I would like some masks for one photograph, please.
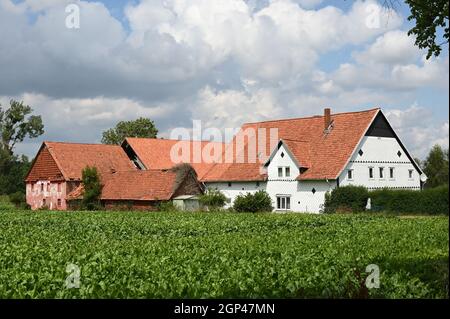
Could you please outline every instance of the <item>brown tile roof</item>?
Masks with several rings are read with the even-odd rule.
[[[134,166],[131,162],[126,154],[120,146],[115,145],[93,144],[65,143],[61,142],[44,142],[41,150],[47,150],[62,174],[65,180],[81,180],[82,170],[87,166],[96,166],[100,173],[107,173],[114,171],[135,170]],[[27,178],[27,181],[33,173],[33,166]]]
[[[324,133],[324,116],[315,116],[311,117],[280,120],[244,124],[240,131],[233,140],[228,147],[236,152],[236,138],[248,128],[254,128],[256,135],[254,139],[258,138],[258,129],[265,128],[268,137],[270,128],[278,128],[278,138],[283,140],[301,165],[309,168],[297,178],[304,180],[327,179],[336,179],[349,160],[354,150],[364,135],[380,108],[364,111],[332,114],[331,119],[333,123],[333,129],[328,133]],[[245,164],[237,163],[239,159],[247,160],[247,155],[249,139],[246,139],[244,150],[235,156],[232,163],[218,163],[202,177],[202,181],[231,181],[264,180],[267,176],[262,168],[263,160]],[[267,138],[266,150],[274,150],[268,144],[271,139]],[[269,156],[271,152],[266,152],[265,156]]]
[[[194,157],[194,151],[198,146],[203,152],[209,150],[211,155],[214,156],[216,152],[219,156],[226,144],[217,142],[210,142],[206,141],[196,142],[192,141],[148,138],[126,138],[126,141],[131,147],[137,155],[140,160],[145,166],[148,169],[168,169],[180,163],[171,158],[171,149],[175,146],[178,150],[182,148],[189,150],[189,157],[182,163],[190,163],[195,170],[200,179],[214,164],[214,161],[206,162],[202,161],[202,158],[198,159]],[[212,150],[213,147],[217,147],[217,151]]]
[[[101,200],[170,200],[176,189],[176,172],[169,170],[146,170],[144,171],[124,171],[111,174],[105,175],[102,181],[104,185],[102,191]]]

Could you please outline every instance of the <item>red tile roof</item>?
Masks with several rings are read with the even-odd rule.
[[[344,168],[357,146],[380,109],[375,109],[359,112],[337,113],[331,115],[333,127],[329,133],[324,133],[324,117],[320,116],[260,122],[244,124],[240,131],[227,148],[236,151],[237,136],[242,135],[247,128],[253,128],[256,134],[253,140],[258,138],[258,129],[265,128],[268,137],[270,128],[278,128],[278,138],[284,141],[302,167],[307,167],[306,171],[297,178],[303,180],[336,179]],[[238,163],[238,159],[247,159],[247,152],[249,148],[249,139],[247,139],[243,151],[233,157],[233,162],[216,164],[202,177],[202,181],[239,181],[262,180],[266,179],[266,175],[262,167],[265,161],[258,161],[246,164]],[[269,147],[269,138],[267,138],[266,149],[271,150],[275,149]],[[269,156],[271,152],[262,155]]]
[[[58,142],[44,142],[40,153],[45,150],[50,154],[54,162],[62,174],[65,180],[81,180],[82,170],[87,166],[96,166],[100,173],[107,173],[114,171],[134,170],[136,169],[120,146],[115,145],[93,144],[66,143]],[[34,164],[28,175],[27,180],[34,176]],[[38,159],[41,154],[38,154]]]
[[[143,171],[124,171],[111,174],[105,175],[102,181],[104,184],[101,197],[102,200],[170,200],[176,189],[176,172],[169,170],[147,170]]]
[[[131,147],[147,169],[168,169],[180,163],[190,163],[195,170],[199,179],[216,163],[213,160],[205,162],[202,157],[196,158],[193,151],[198,147],[202,151],[208,152],[212,158],[216,155],[220,156],[226,144],[217,142],[200,141],[196,142],[192,141],[148,138],[127,138],[126,141]],[[186,155],[181,153],[181,149],[188,151],[188,154],[185,160],[178,162],[178,157],[181,158],[181,155]],[[176,158],[171,158],[171,150],[179,150],[179,152],[174,154]],[[213,150],[215,146],[217,150]]]

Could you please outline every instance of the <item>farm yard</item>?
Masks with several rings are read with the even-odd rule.
[[[332,215],[216,213],[80,212],[18,211],[3,205],[0,214],[0,298],[229,298],[233,297],[266,298],[448,298],[448,273],[449,233],[448,216],[422,217],[404,217],[360,214]],[[367,289],[365,284],[366,268],[370,264],[378,265],[380,273],[380,288]],[[80,268],[79,288],[66,287],[66,279],[71,274],[65,271],[68,264],[73,264]]]

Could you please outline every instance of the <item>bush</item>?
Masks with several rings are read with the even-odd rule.
[[[13,204],[14,204],[16,208],[25,209],[29,209],[29,205],[26,202],[26,197],[24,193],[19,191],[9,195],[9,201]]]
[[[449,214],[449,189],[447,185],[421,191],[415,190],[396,190],[386,188],[369,192],[365,187],[359,186],[345,186],[334,189],[325,195],[324,213],[347,212],[363,212],[367,203],[367,199],[371,197],[371,212],[383,212],[401,214],[426,214],[430,215]]]
[[[96,167],[90,167],[88,166],[83,169],[82,174],[82,181],[84,189],[83,197],[82,202],[82,207],[87,210],[99,210],[101,207],[100,199],[102,188],[102,186],[100,182],[100,178]]]
[[[260,190],[254,193],[239,194],[235,199],[233,207],[235,211],[240,212],[269,212],[273,210],[272,201],[270,197],[265,190]]]
[[[436,215],[441,214],[449,215],[449,189],[447,185],[438,187],[420,191],[410,190],[397,190],[383,189],[370,192],[370,196],[372,200],[372,208],[376,211],[383,211],[391,213],[422,214]]]
[[[337,187],[330,192],[332,193],[327,192],[325,195],[325,199],[323,213],[347,212],[360,212],[364,211],[369,197],[369,193],[367,189],[363,186],[357,186],[349,185],[347,186]]]
[[[178,207],[176,207],[174,203],[171,201],[160,201],[158,205],[158,211],[165,212],[175,212],[179,211]]]
[[[199,197],[199,201],[201,205],[208,207],[209,210],[216,210],[220,209],[224,207],[227,201],[227,197],[220,191],[216,189],[208,189],[207,192]]]

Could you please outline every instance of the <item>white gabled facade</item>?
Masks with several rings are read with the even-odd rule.
[[[424,177],[417,169],[395,137],[387,137],[365,136],[357,148],[346,167],[339,176],[339,185],[362,185],[371,190],[387,187],[395,189],[421,189],[421,181]]]
[[[286,143],[281,140],[277,147],[272,153],[269,160],[265,166],[267,177],[266,181],[254,182],[223,182],[205,183],[208,188],[214,188],[223,192],[230,200],[227,206],[231,206],[237,195],[249,192],[254,192],[261,189],[266,190],[273,202],[274,211],[279,212],[291,211],[298,212],[318,213],[322,210],[326,193],[339,186],[352,185],[364,186],[371,190],[387,187],[395,189],[407,189],[420,190],[426,178],[399,139],[380,110],[365,133],[362,137],[342,170],[334,179],[306,180],[298,179],[300,172],[300,165]]]

